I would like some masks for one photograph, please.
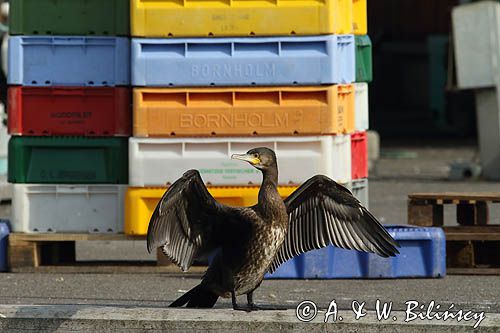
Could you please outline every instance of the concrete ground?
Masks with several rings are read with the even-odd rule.
[[[13,331],[68,331],[72,330],[97,331],[214,331],[294,331],[377,332],[383,330],[402,332],[446,331],[453,332],[470,332],[475,321],[439,320],[416,320],[404,323],[408,301],[415,300],[426,309],[431,300],[440,305],[439,311],[449,310],[453,303],[452,311],[464,311],[485,312],[485,318],[479,326],[479,331],[500,332],[500,278],[496,276],[448,276],[442,279],[352,280],[266,280],[256,292],[255,301],[260,304],[285,306],[288,311],[263,311],[249,314],[232,311],[228,300],[219,300],[215,310],[175,310],[164,308],[173,300],[198,283],[200,274],[185,276],[154,272],[146,273],[140,270],[133,273],[99,274],[89,273],[54,273],[36,274],[32,273],[0,274],[0,330]],[[477,191],[500,192],[500,182],[466,181],[454,182],[447,180],[449,163],[458,159],[473,160],[476,154],[474,147],[412,148],[395,146],[382,151],[381,157],[370,173],[370,210],[385,224],[407,224],[406,205],[407,195],[412,192],[455,191]],[[144,242],[98,242],[77,245],[77,257],[81,260],[113,260],[126,258],[132,260],[152,260],[146,253]],[[315,301],[319,310],[325,311],[332,300],[335,300],[344,321],[328,325],[323,323],[324,311],[310,323],[302,323],[296,317],[295,307],[303,300]],[[383,302],[393,302],[395,320],[379,321],[373,317],[377,299]],[[358,320],[353,319],[352,301],[366,302],[367,316]],[[493,204],[490,214],[491,223],[500,224],[500,209]],[[454,224],[454,210],[448,206],[445,210],[446,224]],[[1,205],[0,215],[9,215],[9,205]]]

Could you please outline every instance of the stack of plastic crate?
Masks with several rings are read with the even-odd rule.
[[[190,168],[198,169],[213,196],[222,202],[233,205],[251,205],[256,203],[261,177],[260,172],[246,163],[229,159],[233,153],[243,153],[254,147],[264,146],[274,149],[278,157],[280,194],[285,197],[314,174],[324,174],[347,186],[352,186],[351,151],[351,135],[355,128],[355,90],[355,39],[353,34],[353,5],[353,0],[295,1],[264,2],[260,1],[188,1],[180,2],[131,0],[133,114],[133,135],[129,144],[130,188],[126,198],[125,233],[144,236],[151,215],[165,188]],[[354,25],[366,27],[366,16],[358,7],[356,19],[365,20]],[[366,8],[366,0],[360,2]]]
[[[352,152],[352,177],[351,190],[366,207],[368,207],[368,165],[367,132],[369,125],[368,88],[368,82],[372,82],[372,45],[369,37],[367,34],[367,12],[366,1],[362,0],[353,0],[353,14],[354,16],[353,31],[355,35],[356,53],[356,74],[354,86],[355,92],[355,133],[351,134]]]
[[[9,131],[12,137],[9,143],[9,160],[8,181],[14,184],[13,199],[12,228],[14,232],[123,232],[123,203],[128,177],[128,137],[131,133],[131,122],[129,12],[129,0],[81,0],[65,1],[43,0],[11,0],[10,4],[9,81],[8,117]]]

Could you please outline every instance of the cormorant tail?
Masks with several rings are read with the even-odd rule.
[[[212,292],[202,285],[198,285],[187,292],[172,303],[169,307],[181,307],[186,304],[186,308],[212,308],[215,304],[219,296]]]

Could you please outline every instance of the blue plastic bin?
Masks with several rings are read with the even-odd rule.
[[[105,37],[61,36],[56,37],[46,36],[11,36],[9,40],[9,62],[8,83],[13,85],[36,86],[117,86],[130,84],[130,42],[128,38],[118,37]]]
[[[327,35],[323,36],[252,38],[194,38],[172,39],[150,39],[138,38],[132,39],[132,85],[161,87],[176,86],[205,86],[209,85],[222,86],[275,85],[310,85],[350,83],[355,81],[355,41],[353,35]]]
[[[356,278],[396,278],[419,277],[444,277],[446,273],[446,247],[445,234],[441,228],[402,226],[385,226],[391,236],[399,242],[401,246],[399,255],[391,258],[383,258],[376,255],[350,250],[343,249],[331,246],[321,249],[308,252],[292,259],[281,265],[272,275],[267,274],[265,278],[315,279]]]
[[[7,254],[8,236],[10,232],[9,228],[9,224],[8,221],[4,220],[0,220],[0,272],[4,272],[8,270],[7,259]]]

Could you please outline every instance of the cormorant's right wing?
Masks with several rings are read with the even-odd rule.
[[[240,232],[245,232],[244,222],[238,216],[238,209],[222,205],[211,196],[204,184],[198,170],[189,170],[168,189],[155,208],[149,223],[147,237],[147,248],[150,253],[154,248],[161,247],[166,256],[180,267],[183,271],[187,270],[198,255],[209,252],[222,244],[225,240],[229,240]]]
[[[352,194],[349,190],[327,177],[319,175],[311,178],[290,195],[285,201],[289,218],[289,224],[286,238],[270,266],[269,271],[274,272],[278,266],[295,256],[311,250],[325,247],[331,244],[343,248],[375,253],[384,257],[393,256],[399,253],[397,249],[398,244],[377,220]]]

